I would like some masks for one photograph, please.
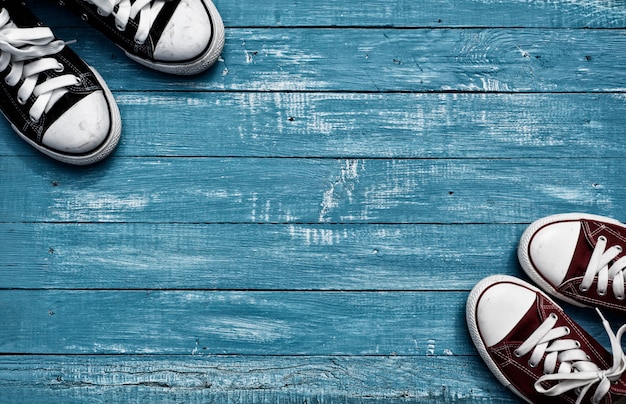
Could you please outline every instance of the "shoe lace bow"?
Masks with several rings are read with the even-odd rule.
[[[515,356],[521,357],[532,351],[529,361],[530,367],[537,367],[545,355],[543,367],[544,375],[537,380],[534,386],[537,391],[548,396],[557,396],[578,388],[577,404],[579,404],[593,385],[598,384],[591,399],[591,403],[598,403],[608,392],[612,382],[618,380],[626,370],[626,360],[621,345],[621,339],[626,329],[626,325],[622,326],[615,335],[608,322],[602,315],[600,311],[596,309],[610,340],[613,359],[613,363],[610,369],[600,369],[587,355],[581,348],[581,343],[577,340],[562,338],[570,334],[570,329],[566,326],[555,327],[558,316],[552,312],[546,319],[514,352]],[[550,387],[546,388],[544,383],[548,383]]]
[[[114,15],[116,26],[118,30],[122,31],[126,30],[127,25],[130,20],[136,20],[138,25],[136,33],[134,37],[136,43],[143,44],[147,38],[154,23],[160,11],[165,3],[174,0],[83,0],[96,6],[100,15],[105,16]]]
[[[39,76],[44,72],[53,70],[60,73],[64,70],[63,64],[53,57],[45,57],[59,53],[65,47],[65,42],[54,38],[52,31],[45,27],[19,28],[11,20],[7,10],[3,8],[0,12],[0,72],[11,66],[11,70],[5,77],[6,84],[14,88],[23,80],[17,94],[17,102],[23,106],[32,96],[37,97],[29,111],[30,119],[35,122],[39,121],[44,112],[48,112],[52,107],[64,94],[68,92],[67,87],[78,84],[81,80],[70,73],[48,78],[41,83]]]
[[[625,282],[624,271],[626,268],[626,256],[617,259],[609,268],[609,264],[622,252],[622,247],[618,245],[612,246],[607,249],[607,238],[603,236],[599,236],[597,242],[587,267],[582,281],[579,287],[581,291],[588,291],[597,275],[597,288],[598,294],[603,295],[607,292],[609,280],[612,280],[612,286],[613,292],[617,298],[621,300],[626,298],[624,280]]]

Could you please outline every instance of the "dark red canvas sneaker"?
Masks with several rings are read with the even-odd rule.
[[[626,257],[623,250],[626,245],[626,226],[616,220],[607,217],[578,213],[570,213],[550,216],[537,220],[528,227],[523,234],[518,249],[518,256],[521,266],[531,279],[545,292],[576,305],[591,307],[599,307],[626,313],[626,300],[624,271],[626,267]]]
[[[220,15],[211,0],[55,0],[61,5],[71,10],[100,31],[118,46],[124,50],[128,57],[143,65],[159,71],[181,75],[197,74],[207,69],[215,63],[221,53],[224,43],[224,26]]]
[[[576,323],[553,301],[538,289],[523,281],[510,276],[496,275],[484,279],[473,288],[467,301],[466,315],[469,332],[480,355],[498,380],[525,401],[533,403],[616,403],[626,399],[626,377],[622,377],[626,369],[626,362],[620,341],[626,329],[626,325],[621,327],[615,336],[607,321],[601,317],[605,329],[611,342],[612,355]]]
[[[46,27],[19,1],[0,0],[0,109],[18,135],[39,151],[53,158],[70,164],[85,165],[100,161],[111,153],[119,141],[121,129],[120,115],[112,94],[98,73],[82,60]]]

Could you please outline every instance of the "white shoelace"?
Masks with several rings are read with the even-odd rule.
[[[626,256],[619,259],[609,268],[608,264],[622,252],[622,247],[618,246],[612,246],[606,250],[607,240],[605,236],[600,236],[597,242],[589,262],[584,276],[580,286],[581,291],[587,291],[591,286],[597,274],[597,288],[598,294],[603,295],[607,293],[608,283],[611,279],[613,292],[617,298],[621,300],[626,297],[624,283],[625,279],[624,274],[624,269],[626,269]]]
[[[626,325],[622,326],[615,335],[608,322],[596,308],[610,340],[613,359],[612,368],[605,370],[601,369],[594,363],[590,359],[580,347],[580,342],[572,339],[564,339],[570,332],[569,328],[565,326],[555,327],[558,317],[553,313],[542,323],[514,353],[518,358],[532,352],[529,362],[530,367],[537,367],[545,354],[543,369],[544,375],[535,382],[535,389],[540,393],[550,396],[557,396],[574,389],[580,389],[576,403],[580,403],[593,384],[598,384],[591,399],[592,403],[598,403],[608,392],[612,382],[618,380],[626,370],[626,360],[621,345],[621,339],[626,329]],[[541,385],[546,381],[553,386],[547,389]],[[557,362],[561,362],[557,370]]]
[[[12,22],[7,9],[2,9],[0,13],[0,71],[4,71],[11,64],[11,69],[4,80],[9,86],[14,87],[24,80],[18,90],[17,101],[23,106],[33,94],[37,98],[29,111],[30,119],[36,123],[44,113],[48,111],[64,94],[68,92],[67,87],[78,84],[81,79],[71,74],[66,74],[55,77],[38,84],[39,74],[50,70],[61,71],[65,68],[57,59],[45,56],[53,55],[61,51],[65,45],[63,41],[55,39],[51,30],[45,27],[19,28]]]
[[[95,5],[98,9],[98,13],[103,16],[108,16],[112,14],[115,18],[116,26],[118,30],[123,31],[125,30],[130,19],[136,19],[139,15],[138,24],[138,28],[134,38],[136,43],[143,44],[147,38],[152,27],[156,19],[164,4],[170,0],[82,0],[88,3]]]

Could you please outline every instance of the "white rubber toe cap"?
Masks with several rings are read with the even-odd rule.
[[[44,145],[60,152],[77,154],[90,152],[100,146],[105,140],[110,130],[111,125],[108,105],[105,97],[102,91],[97,91],[88,95],[73,106],[53,123],[45,133],[42,140]]]
[[[495,284],[484,291],[477,305],[476,314],[476,323],[484,342],[487,347],[495,345],[507,336],[511,331],[520,321],[536,301],[536,293],[518,284],[504,282]]]
[[[155,48],[154,55],[155,60],[165,62],[172,62],[190,60],[202,55],[208,46],[211,40],[211,21],[202,0],[182,0],[166,26]]]
[[[579,237],[581,229],[581,225],[579,221],[565,221],[546,225],[537,232],[530,241],[529,250],[530,258],[536,270],[554,286],[558,286],[563,282],[571,263]]]

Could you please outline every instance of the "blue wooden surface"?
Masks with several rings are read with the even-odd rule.
[[[119,104],[123,122],[123,139],[111,158],[93,167],[66,167],[37,154],[0,121],[0,402],[195,402],[258,403],[517,402],[514,396],[497,383],[478,357],[465,330],[464,307],[468,292],[481,278],[498,272],[523,277],[514,255],[518,239],[527,224],[546,214],[581,211],[623,218],[626,203],[624,135],[626,91],[626,4],[616,1],[398,0],[297,2],[292,0],[216,1],[227,28],[223,57],[211,71],[196,77],[172,77],[145,70],[125,58],[121,52],[78,19],[56,8],[51,0],[29,0],[33,10],[65,40],[79,39],[71,46],[103,75]],[[592,334],[605,341],[601,325],[591,312],[565,306]],[[616,327],[624,320],[610,317]]]

